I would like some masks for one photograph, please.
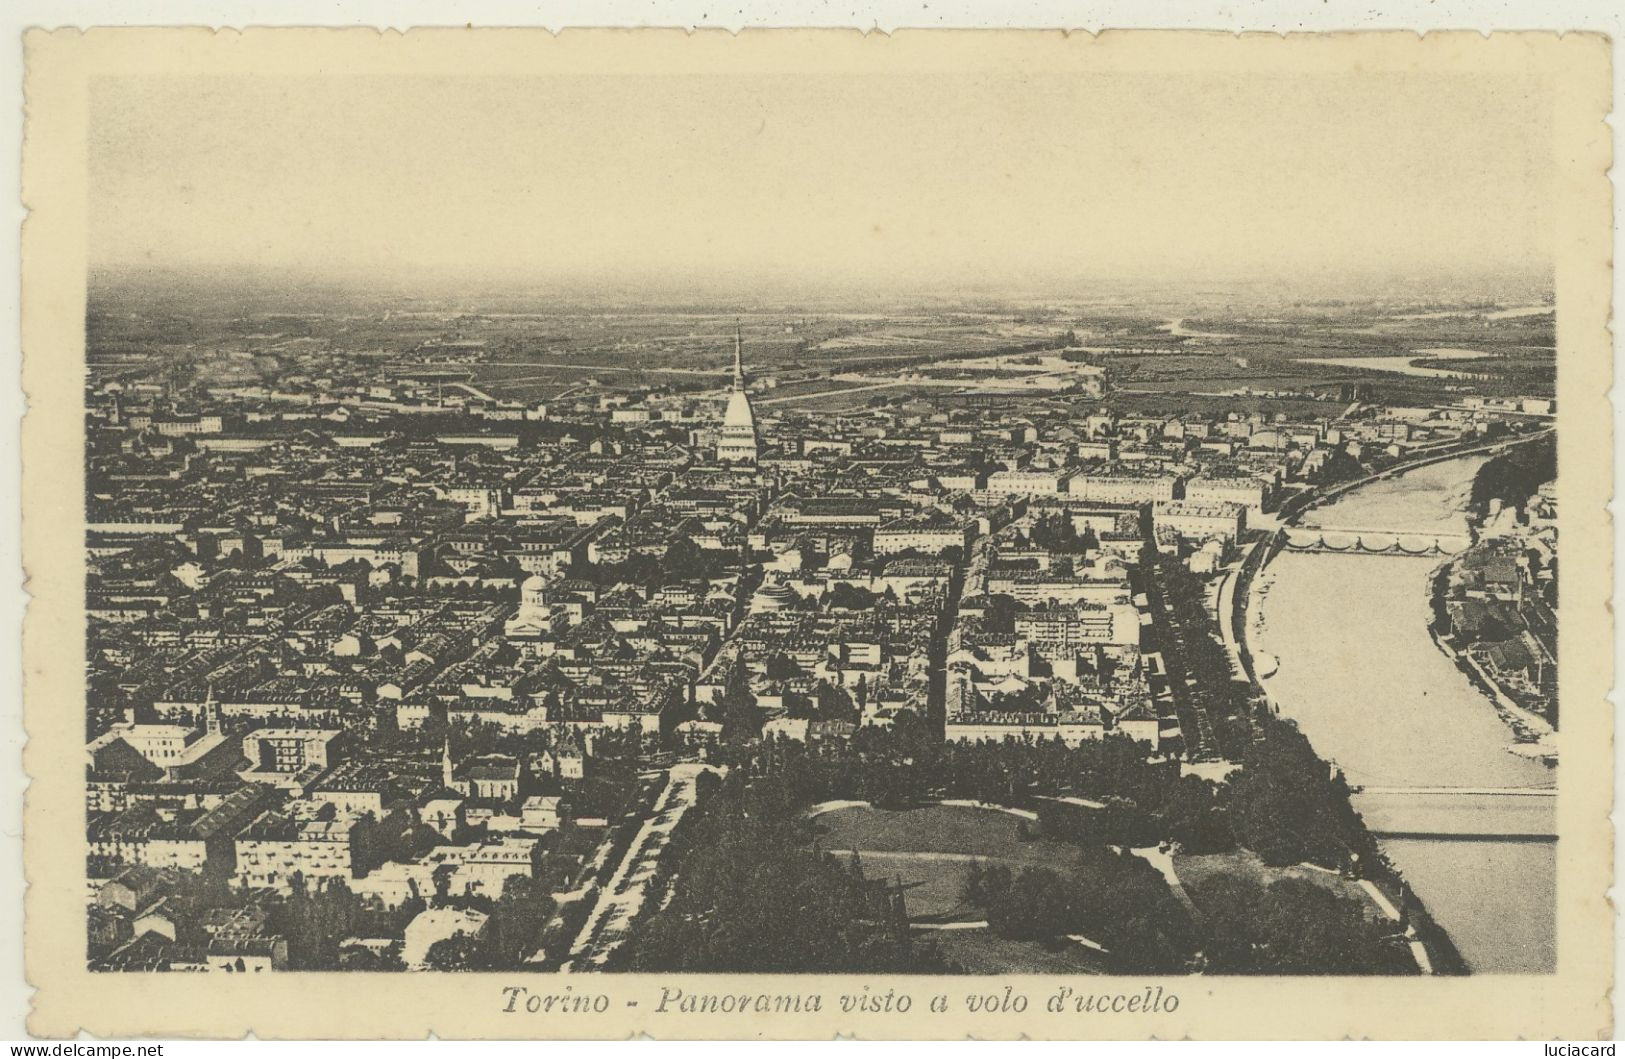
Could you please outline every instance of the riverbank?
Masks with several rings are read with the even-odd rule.
[[[1487,479],[1503,476],[1498,468],[1515,452],[1530,452],[1530,446],[1553,445],[1554,431],[1547,428],[1528,435],[1481,445],[1470,445],[1452,452],[1434,453],[1381,470],[1358,480],[1327,484],[1293,496],[1276,515],[1277,533],[1251,546],[1227,581],[1229,595],[1218,615],[1225,644],[1256,696],[1274,712],[1280,712],[1263,682],[1275,675],[1282,663],[1280,654],[1255,649],[1267,631],[1259,602],[1268,594],[1271,581],[1266,569],[1280,551],[1281,534],[1327,504],[1338,504],[1366,489],[1429,468],[1490,453],[1475,467],[1459,500],[1448,505],[1450,515],[1465,520],[1465,528],[1476,544],[1490,519],[1483,505]],[[1436,583],[1430,574],[1426,598],[1429,639],[1490,705],[1495,714],[1515,736],[1505,751],[1523,757],[1555,761],[1554,727],[1504,694],[1465,651],[1442,644],[1437,631],[1439,608]]]
[[[1505,451],[1481,465],[1474,474],[1466,513],[1468,529],[1474,540],[1473,547],[1442,564],[1429,575],[1428,604],[1433,617],[1428,630],[1435,645],[1494,707],[1498,715],[1515,736],[1511,752],[1555,764],[1557,750],[1554,744],[1556,726],[1538,710],[1518,701],[1515,692],[1488,670],[1472,648],[1483,641],[1457,637],[1449,615],[1450,589],[1459,572],[1486,551],[1494,552],[1498,541],[1520,541],[1520,552],[1528,549],[1523,539],[1534,534],[1521,520],[1527,504],[1538,488],[1555,477],[1555,446],[1548,434],[1534,444]],[[1522,595],[1508,602],[1532,629],[1522,612]],[[1526,633],[1518,638],[1528,643],[1534,638]],[[1543,646],[1535,643],[1534,650],[1545,651]],[[1520,562],[1519,579],[1525,575]]]
[[[1434,645],[1490,704],[1513,735],[1515,741],[1506,748],[1511,753],[1541,761],[1555,767],[1558,757],[1554,727],[1544,718],[1520,705],[1507,694],[1467,649],[1470,645],[1459,645],[1449,633],[1440,631],[1440,626],[1446,624],[1447,592],[1452,573],[1460,560],[1459,555],[1443,563],[1429,574],[1427,596],[1430,615],[1429,636]]]
[[[1393,556],[1285,552],[1266,541],[1249,554],[1237,582],[1232,614],[1245,672],[1267,710],[1295,721],[1323,759],[1333,761],[1355,789],[1350,808],[1359,812],[1359,787],[1452,788],[1550,786],[1548,766],[1508,752],[1507,727],[1479,690],[1463,681],[1455,663],[1427,640],[1433,617],[1427,591],[1438,560]],[[1412,919],[1437,971],[1547,971],[1552,961],[1555,905],[1540,897],[1555,885],[1555,852],[1551,843],[1445,839],[1380,839],[1379,857],[1365,869]],[[1339,489],[1308,493],[1282,520],[1288,524],[1312,509],[1327,523],[1462,532],[1474,474],[1488,447]],[[1466,886],[1450,868],[1465,856],[1495,865],[1497,871]]]
[[[1271,576],[1267,567],[1279,551],[1277,537],[1251,544],[1235,569],[1227,577],[1219,611],[1222,638],[1257,700],[1257,707],[1275,716],[1283,713],[1263,682],[1276,674],[1282,661],[1266,650],[1254,655],[1253,644],[1261,642],[1263,631],[1262,604],[1271,591]],[[1420,969],[1426,974],[1462,975],[1470,972],[1467,961],[1380,844],[1374,840],[1376,862],[1364,865],[1364,884],[1374,899],[1392,911],[1391,919],[1403,928]],[[1363,831],[1365,825],[1352,803],[1344,803],[1347,812]]]

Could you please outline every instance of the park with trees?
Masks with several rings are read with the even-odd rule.
[[[1241,768],[1219,783],[1183,771],[1178,761],[1148,759],[1143,746],[1121,736],[1069,746],[1056,739],[947,744],[911,718],[890,729],[862,727],[852,739],[806,743],[780,738],[733,742],[716,748],[730,771],[722,789],[686,822],[668,863],[671,903],[639,927],[634,970],[932,970],[949,961],[910,932],[905,895],[862,875],[860,852],[825,847],[824,830],[807,811],[820,803],[852,801],[899,813],[945,800],[1019,808],[1034,819],[1006,820],[1019,841],[1060,842],[1076,850],[1071,864],[1027,863],[994,857],[965,867],[961,896],[999,937],[1050,946],[1075,944],[1074,935],[1098,946],[1106,966],[1121,973],[1315,973],[1332,964],[1354,973],[1400,973],[1416,969],[1397,930],[1339,879],[1380,861],[1379,850],[1348,803],[1348,789],[1290,722],[1260,715]],[[1250,874],[1210,877],[1193,901],[1145,859],[1127,850],[1160,848],[1190,854],[1244,854],[1263,867]],[[1301,865],[1326,874],[1326,886],[1303,883]],[[1294,921],[1316,944],[1298,944],[1284,927]]]

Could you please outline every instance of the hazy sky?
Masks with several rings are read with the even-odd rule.
[[[649,277],[701,285],[798,282],[919,288],[959,283],[1063,285],[1095,276],[1135,281],[1233,280],[1546,269],[1551,248],[1550,100],[1527,81],[1505,78],[1422,76],[1217,77],[1168,75],[554,76],[527,78],[273,78],[100,80],[92,97],[90,256],[93,266],[300,268],[349,278],[438,269],[500,280],[609,281]]]

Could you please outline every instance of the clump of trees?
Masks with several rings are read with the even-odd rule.
[[[434,943],[424,956],[429,969],[444,971],[491,971],[520,969],[543,947],[544,932],[557,906],[543,882],[523,875],[513,875],[506,880],[501,896],[494,902],[478,898],[468,898],[468,903],[487,913],[488,919],[478,934],[458,934]]]
[[[424,963],[428,970],[445,972],[460,971],[489,971],[498,969],[492,964],[483,930],[479,935],[460,933],[433,943],[425,954]]]
[[[1237,844],[1232,825],[1227,788],[1196,776],[1184,776],[1168,791],[1158,815],[1160,836],[1193,854],[1217,853],[1231,849]]]
[[[1041,833],[1048,837],[1083,844],[1112,845],[1136,848],[1172,841],[1191,853],[1221,852],[1235,847],[1225,790],[1213,782],[1193,775],[1175,778],[1160,793],[1159,805],[1148,810],[1132,799],[1113,796],[1102,797],[1097,807],[1039,798],[1033,803]]]
[[[754,739],[760,734],[763,721],[763,711],[757,707],[755,696],[751,690],[745,669],[741,666],[734,669],[720,695],[706,705],[703,712],[705,719],[723,725],[723,737],[733,743],[744,743]]]
[[[876,593],[844,581],[837,581],[826,595],[825,600],[829,609],[856,610],[866,610],[871,609],[881,602],[895,602],[895,592],[888,586],[883,593]]]
[[[1120,973],[1179,973],[1190,969],[1200,947],[1200,937],[1190,917],[1156,869],[1134,855],[1099,846],[1081,847],[1077,867],[1066,873],[1040,867],[1026,868],[1015,874],[1003,865],[984,865],[973,861],[967,870],[961,895],[968,903],[984,909],[990,929],[1002,937],[1054,944],[1071,935],[1085,937],[1104,948],[1109,966]]]
[[[604,586],[626,583],[652,589],[671,584],[714,579],[724,573],[730,557],[724,553],[705,550],[687,537],[677,537],[660,556],[638,552],[617,563],[603,562],[597,563],[585,562],[573,564],[566,571],[568,576]]]
[[[1083,554],[1099,545],[1098,539],[1091,527],[1086,526],[1082,534],[1078,533],[1070,516],[1064,513],[1056,513],[1035,519],[1028,533],[1029,540],[1036,546],[1056,554]]]
[[[911,939],[903,897],[882,882],[866,879],[856,854],[845,859],[817,849],[810,829],[780,783],[750,785],[731,775],[719,791],[686,818],[673,837],[673,854],[679,866],[670,879],[669,904],[642,923],[626,948],[631,970],[760,973],[868,972],[876,974],[951,970],[930,944]]]
[[[1068,747],[1057,739],[972,743],[947,743],[923,721],[905,711],[890,729],[865,725],[850,739],[810,743],[774,738],[720,748],[717,760],[754,777],[778,776],[795,802],[804,806],[831,799],[875,800],[877,792],[894,791],[899,802],[915,803],[936,798],[964,798],[1037,809],[1040,795],[1075,795],[1086,799],[1125,798],[1147,812],[1159,811],[1168,792],[1181,781],[1178,761],[1148,761],[1145,745],[1117,735]]]
[[[1321,760],[1296,726],[1287,721],[1267,717],[1256,720],[1258,734],[1246,756],[1240,773],[1230,782],[1229,817],[1237,842],[1256,852],[1267,865],[1288,865],[1306,861],[1339,870],[1359,861],[1375,861],[1376,844],[1349,803],[1349,789],[1339,773]]]
[[[1405,942],[1387,923],[1374,920],[1362,902],[1298,878],[1283,879],[1267,884],[1222,874],[1203,883],[1196,917],[1174,895],[1159,872],[1140,858],[1104,847],[1085,847],[1071,872],[1036,867],[1014,872],[1005,864],[972,862],[966,870],[960,894],[966,903],[984,910],[990,929],[1002,937],[1058,945],[1071,937],[1085,938],[1102,948],[1107,967],[1118,973],[1181,973],[1192,970],[1231,974],[1392,974],[1415,972]]]
[[[1254,850],[1269,865],[1286,865],[1309,861],[1335,870],[1377,860],[1376,845],[1349,803],[1349,788],[1291,722],[1261,714],[1251,719],[1254,733],[1238,770],[1223,785],[1182,773],[1178,761],[1148,761],[1143,745],[1119,736],[1068,747],[1057,739],[945,744],[914,718],[903,716],[891,730],[864,726],[849,740],[806,743],[779,738],[720,747],[718,759],[760,782],[771,778],[785,802],[803,807],[830,799],[859,799],[886,805],[907,805],[940,798],[962,798],[1033,809],[1039,816],[1039,829],[1045,836],[1082,843],[1139,846],[1175,841],[1190,852],[1219,852],[1239,845]],[[1103,809],[1055,801],[1065,796],[1103,803]]]
[[[1208,970],[1234,974],[1385,974],[1415,972],[1407,949],[1388,924],[1371,920],[1361,902],[1302,879],[1281,879],[1265,887],[1223,874],[1205,882],[1201,896],[1206,922],[1204,950]]]
[[[423,908],[422,901],[411,901],[397,909],[386,909],[367,902],[343,885],[318,886],[296,878],[291,896],[273,907],[268,925],[272,933],[281,934],[288,942],[290,968],[296,970],[336,970],[348,964],[339,947],[349,937],[397,937],[407,922]]]
[[[1368,473],[1365,467],[1343,447],[1332,447],[1327,452],[1327,456],[1319,466],[1307,476],[1307,480],[1316,485],[1332,485],[1343,482],[1357,480]]]
[[[1469,505],[1475,516],[1484,517],[1492,500],[1498,500],[1506,507],[1522,507],[1541,484],[1556,477],[1556,437],[1549,435],[1532,442],[1513,447],[1485,462],[1479,469],[1472,483]]]

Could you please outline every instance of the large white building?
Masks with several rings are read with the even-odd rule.
[[[928,554],[936,554],[950,547],[967,548],[975,536],[975,524],[973,520],[955,518],[939,511],[924,515],[898,518],[876,529],[873,536],[873,550],[878,555],[887,555],[913,550]]]
[[[511,640],[536,640],[557,630],[561,622],[555,619],[553,608],[548,600],[548,579],[537,573],[526,579],[521,586],[521,601],[518,612],[504,624],[504,635]]]
[[[1073,653],[1086,646],[1105,644],[1139,646],[1141,629],[1138,610],[1127,600],[1110,603],[1079,602],[1070,605],[1036,606],[1017,612],[1014,621],[1017,639],[1030,644],[1047,658]]]
[[[1219,502],[1199,503],[1184,501],[1171,501],[1156,504],[1153,513],[1154,526],[1159,532],[1168,531],[1185,540],[1200,543],[1220,538],[1228,545],[1239,539],[1245,530],[1247,509],[1240,504]]]
[[[1185,499],[1188,503],[1205,505],[1220,504],[1238,504],[1247,509],[1249,514],[1261,514],[1269,498],[1268,485],[1262,478],[1250,475],[1202,475],[1188,481],[1185,486]]]
[[[1080,471],[1068,480],[1066,492],[1073,498],[1091,501],[1121,504],[1134,504],[1170,500],[1174,499],[1182,482],[1178,476],[1171,474],[1132,474]]]
[[[268,811],[235,838],[235,880],[242,887],[272,889],[285,894],[291,893],[296,875],[306,884],[320,886],[336,880],[348,881],[354,876],[352,834],[358,819],[355,815],[341,814],[330,820],[311,816],[300,820],[291,812]]]
[[[729,396],[717,446],[717,458],[719,462],[738,464],[754,464],[758,457],[758,439],[753,409],[746,391],[742,362],[742,337],[736,330],[735,359],[732,391]]]
[[[1052,470],[1004,470],[990,474],[987,479],[986,492],[1010,496],[1056,496],[1060,494],[1065,480],[1063,473]]]

